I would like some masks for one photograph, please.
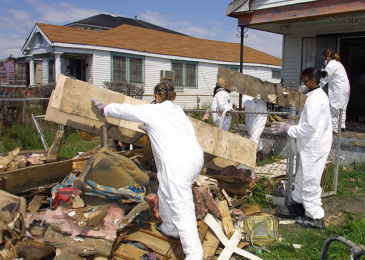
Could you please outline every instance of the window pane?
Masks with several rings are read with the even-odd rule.
[[[143,60],[139,58],[130,58],[130,62],[129,67],[130,68],[129,72],[130,76],[129,79],[129,83],[136,84],[143,84],[143,75],[142,70]]]
[[[55,60],[53,59],[51,60],[49,60],[48,67],[48,82],[55,82],[55,74],[54,70],[55,66]]]
[[[181,63],[172,63],[172,67],[174,72],[174,79],[172,80],[172,84],[176,87],[184,87],[183,82],[183,64]]]
[[[273,70],[272,73],[272,78],[276,79],[280,79],[281,77],[281,71]]]
[[[113,56],[113,77],[112,81],[126,82],[126,57],[118,56]]]
[[[185,87],[188,88],[196,88],[196,65],[194,64],[186,64],[186,78]]]

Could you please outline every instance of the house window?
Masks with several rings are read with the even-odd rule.
[[[277,69],[272,69],[272,78],[275,79],[281,79],[281,70]]]
[[[37,38],[37,46],[43,46],[43,39],[44,39],[41,33],[38,33]]]
[[[49,83],[54,82],[55,82],[55,59],[53,58],[48,61],[48,81]]]
[[[112,54],[112,81],[125,82],[132,84],[140,85],[144,85],[144,57],[138,56],[124,55],[116,54]]]
[[[198,86],[197,79],[198,81],[198,75],[197,71],[198,67],[198,63],[191,62],[171,61],[172,70],[174,71],[174,78],[171,83],[177,88],[197,88]]]
[[[239,69],[240,67],[236,65],[218,65],[226,68],[227,68],[231,70],[233,70],[239,72]]]

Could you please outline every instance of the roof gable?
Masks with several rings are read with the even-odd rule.
[[[157,31],[138,27],[125,24],[109,30],[101,32],[86,30],[69,27],[46,24],[37,24],[41,29],[51,42],[101,46],[132,50],[160,54],[220,61],[235,62],[240,62],[240,44],[196,38]],[[281,66],[281,59],[248,47],[244,45],[244,63],[257,63]]]

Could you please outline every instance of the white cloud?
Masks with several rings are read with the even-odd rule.
[[[5,34],[1,33],[0,36],[1,41],[0,42],[0,59],[3,59],[7,57],[11,54],[15,57],[23,56],[21,52],[21,49],[24,43],[25,43],[25,39],[23,35],[17,34]]]
[[[40,22],[42,21],[48,23],[57,24],[61,24],[75,21],[89,17],[97,14],[104,13],[108,13],[100,10],[92,9],[87,9],[78,7],[73,4],[69,4],[64,2],[51,3],[49,4],[39,0],[26,0],[39,14]]]
[[[187,21],[181,20],[176,20],[171,16],[159,14],[159,13],[147,10],[147,11],[140,13],[139,16],[141,20],[167,28],[173,30],[192,36],[200,38],[214,37],[216,36],[216,32],[210,28],[206,28],[198,25],[193,24]]]
[[[0,11],[0,23],[2,26],[2,31],[16,32],[20,33],[24,33],[29,32],[29,31],[34,25],[36,21],[32,18],[32,14],[26,11],[13,9],[9,9],[5,8]]]

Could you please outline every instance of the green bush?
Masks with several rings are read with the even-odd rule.
[[[42,149],[42,146],[37,135],[33,133],[31,129],[20,124],[14,124],[8,128],[5,129],[2,135],[1,141],[4,148],[7,152],[12,150],[16,148],[17,147],[21,147],[21,150],[37,150]]]

